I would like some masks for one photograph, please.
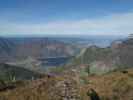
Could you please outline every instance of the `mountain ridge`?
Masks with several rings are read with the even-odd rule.
[[[0,51],[1,53],[0,58],[1,62],[8,60],[23,59],[24,59],[30,56],[31,57],[35,58],[44,57],[42,58],[52,57],[69,56],[71,56],[75,54],[75,51],[77,51],[77,47],[70,44],[61,42],[53,39],[43,38],[2,38],[1,36],[0,41]]]

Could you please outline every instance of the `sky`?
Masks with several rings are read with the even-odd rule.
[[[58,35],[70,35],[74,36],[79,35],[85,35],[83,36],[90,35],[127,35],[133,33],[133,0],[0,0],[0,34],[1,36],[24,35]]]

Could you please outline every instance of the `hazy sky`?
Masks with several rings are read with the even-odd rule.
[[[133,0],[0,0],[0,35],[8,35],[6,36],[13,35],[72,35],[92,35],[90,34],[99,35],[103,34],[108,35],[126,35],[132,33],[133,33]]]

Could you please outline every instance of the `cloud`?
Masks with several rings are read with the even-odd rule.
[[[47,35],[51,34],[56,35],[72,35],[92,35],[90,34],[97,35],[126,35],[132,33],[133,33],[133,12],[128,12],[130,13],[114,14],[113,14],[105,16],[99,18],[91,19],[85,19],[70,21],[58,21],[46,23],[33,24],[29,24],[13,23],[8,22],[6,23],[1,23],[0,26],[0,33],[9,33],[19,34],[17,35],[22,34],[27,35],[25,34],[31,35],[42,34]]]

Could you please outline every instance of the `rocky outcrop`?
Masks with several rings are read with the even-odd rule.
[[[61,95],[59,96],[63,99],[61,100],[80,100],[80,96],[78,92],[80,92],[77,90],[79,90],[77,86],[77,82],[76,84],[75,81],[71,80],[66,79],[68,80],[64,80],[57,83],[55,88],[56,88],[57,91],[58,89],[58,93],[56,94]]]
[[[9,90],[8,93],[9,94],[0,93],[0,97],[5,98],[7,99],[5,100],[19,100],[17,99],[22,100],[82,100],[80,99],[79,88],[80,90],[79,86],[76,81],[71,78],[72,77],[66,76],[68,77],[60,76],[55,77],[53,76],[45,76],[44,78],[31,81],[24,87],[13,89],[15,90]]]

